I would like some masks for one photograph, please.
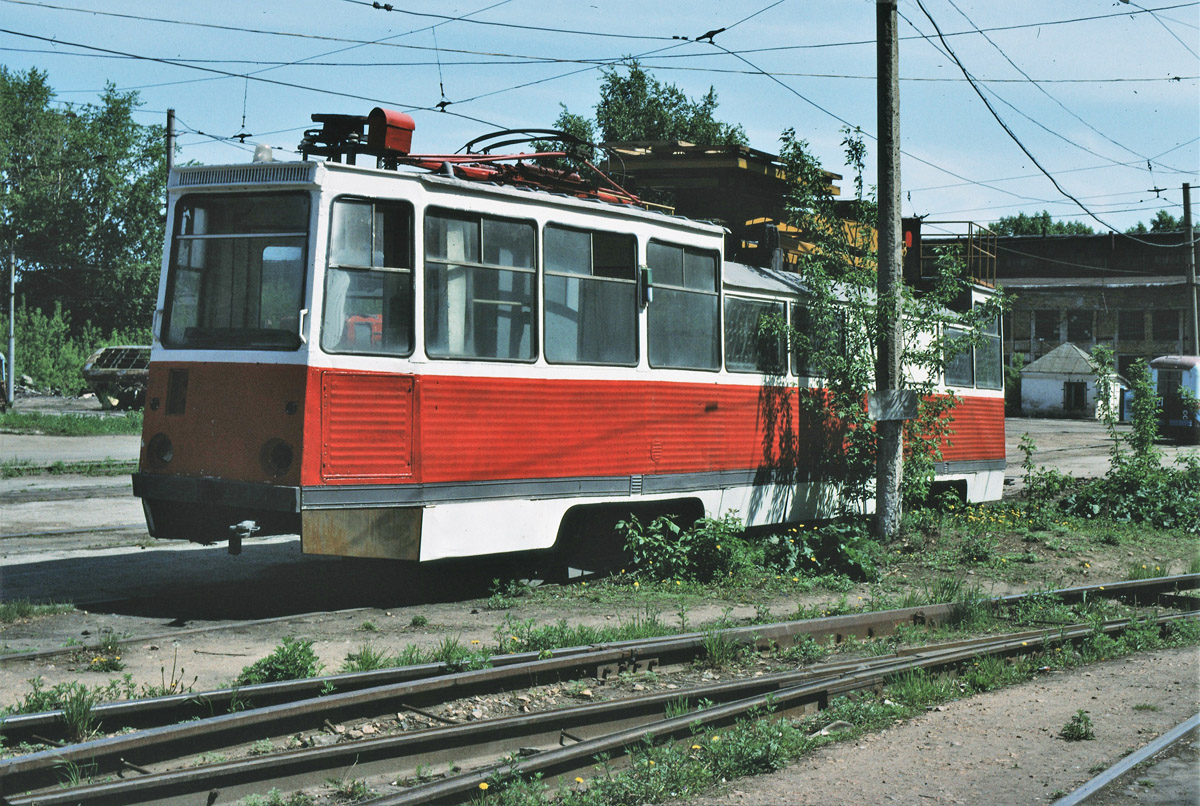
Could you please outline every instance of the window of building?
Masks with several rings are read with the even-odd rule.
[[[1063,387],[1064,394],[1063,403],[1064,410],[1069,411],[1077,411],[1082,410],[1086,407],[1087,387],[1087,382],[1064,382]]]
[[[1152,319],[1153,339],[1157,341],[1176,341],[1180,339],[1179,324],[1181,310],[1154,310]]]
[[[784,303],[726,297],[724,306],[725,360],[726,369],[731,372],[784,374],[786,342],[780,325],[786,322]]]
[[[714,369],[720,368],[720,338],[718,296],[718,253],[651,241],[647,247],[647,261],[652,273],[653,298],[648,310],[648,351],[651,366],[661,368]]]
[[[1060,341],[1059,320],[1059,314],[1057,310],[1035,310],[1033,317],[1034,337],[1045,341],[1056,342]]]
[[[546,359],[551,362],[620,365],[635,365],[637,361],[637,317],[636,242],[632,235],[579,230],[549,224],[543,234],[545,301],[544,322]]]
[[[1140,310],[1119,310],[1118,315],[1117,336],[1119,342],[1128,342],[1143,341],[1145,337],[1145,319],[1144,312]]]
[[[1094,312],[1089,310],[1067,312],[1067,341],[1076,344],[1092,342],[1094,333]]]
[[[425,216],[425,334],[427,354],[435,358],[469,358],[532,361],[537,356],[533,324],[535,313],[534,275],[535,227],[529,222],[433,209]]]
[[[412,353],[413,333],[412,207],[404,203],[339,198],[332,206],[329,254],[320,345],[324,351],[408,356]]]

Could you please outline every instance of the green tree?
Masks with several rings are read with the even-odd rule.
[[[1148,229],[1142,221],[1125,231],[1130,234],[1144,234],[1148,232],[1171,232],[1184,230],[1183,218],[1177,218],[1166,210],[1159,210],[1151,221]]]
[[[597,129],[603,142],[626,141],[657,141],[680,140],[702,145],[747,144],[746,135],[741,126],[718,121],[714,116],[718,103],[715,91],[712,87],[698,100],[691,99],[675,85],[661,82],[644,71],[637,60],[631,59],[620,67],[605,71],[596,112]]]
[[[839,220],[837,200],[818,161],[808,153],[808,145],[790,130],[784,132],[780,157],[790,181],[786,205],[788,220],[814,248],[799,256],[798,270],[808,290],[807,325],[788,334],[803,363],[823,378],[822,388],[800,389],[801,405],[818,431],[815,447],[826,476],[840,484],[843,513],[861,512],[874,493],[876,434],[863,402],[874,389],[875,358],[886,326],[876,311],[876,255],[872,228],[878,212],[874,199],[863,196],[862,178],[855,178],[857,216],[863,224]],[[903,487],[906,500],[918,500],[928,493],[942,440],[952,434],[956,396],[937,391],[947,362],[958,353],[985,344],[987,327],[1001,314],[1004,302],[1000,295],[966,310],[955,310],[954,301],[966,293],[969,280],[957,255],[948,252],[938,256],[935,283],[918,293],[906,285],[901,287],[903,385],[918,394],[918,418],[905,422]],[[852,172],[862,174],[865,153],[859,132],[844,130],[844,145]],[[945,328],[953,328],[963,335],[948,339]]]
[[[165,144],[162,127],[142,125],[132,120],[139,96],[107,87],[98,104],[57,106],[43,71],[16,73],[0,67],[0,176],[5,190],[0,220],[0,241],[14,244],[18,263],[18,292],[30,310],[53,311],[59,303],[76,336],[90,325],[104,332],[149,326],[153,308],[164,236]]]
[[[1094,234],[1094,230],[1089,226],[1079,221],[1054,221],[1046,210],[1030,215],[1020,211],[1017,215],[1001,217],[989,227],[999,235],[1033,235],[1037,236],[1058,235],[1081,235]]]

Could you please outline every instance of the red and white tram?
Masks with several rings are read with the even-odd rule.
[[[724,228],[620,203],[466,178],[449,157],[425,170],[362,167],[331,160],[178,167],[170,175],[169,231],[158,301],[140,467],[134,478],[152,536],[207,542],[253,535],[300,533],[303,552],[422,561],[551,548],[564,526],[614,512],[738,513],[750,525],[791,522],[830,513],[830,488],[812,476],[795,400],[783,387],[818,382],[782,354],[766,374],[756,324],[765,312],[795,317],[805,295],[797,276],[724,260]],[[937,479],[959,484],[969,501],[999,498],[1005,469],[998,335],[993,357],[987,344],[947,371],[962,401]],[[404,117],[375,110],[368,142],[387,137],[375,127]]]

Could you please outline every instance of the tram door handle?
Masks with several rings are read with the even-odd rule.
[[[651,267],[647,265],[642,265],[638,274],[638,286],[640,307],[647,307],[652,300],[652,271]]]
[[[307,338],[305,330],[305,321],[310,309],[301,309],[299,318],[298,333],[300,340],[302,344],[307,344]]]

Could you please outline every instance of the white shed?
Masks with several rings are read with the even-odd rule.
[[[1021,406],[1024,414],[1038,416],[1063,416],[1081,418],[1095,418],[1101,415],[1097,408],[1094,364],[1090,355],[1072,343],[1065,343],[1021,369]],[[1120,390],[1126,383],[1114,372],[1110,404],[1115,415],[1119,412]]]

